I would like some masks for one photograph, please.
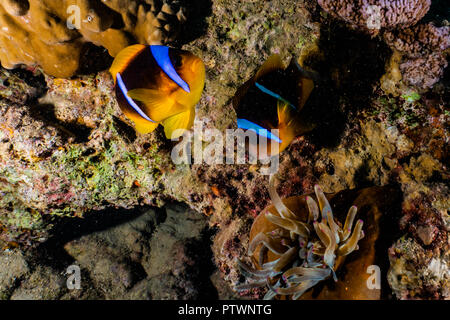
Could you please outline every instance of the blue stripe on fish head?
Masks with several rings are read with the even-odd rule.
[[[295,111],[296,109],[296,107],[291,103],[287,100],[282,97],[278,94],[268,89],[262,85],[256,82],[255,81],[255,86],[261,91],[273,97],[286,103],[291,106]]]
[[[249,130],[251,130],[255,132],[259,135],[270,139],[275,141],[279,143],[283,143],[282,142],[278,137],[274,135],[268,130],[248,120],[244,119],[239,119],[238,117],[237,122],[238,128]]]
[[[169,54],[169,47],[160,45],[149,45],[153,56],[159,67],[165,72],[167,76],[180,86],[182,89],[188,93],[190,93],[190,89],[188,84],[179,76],[174,67],[170,59]]]
[[[154,121],[147,116],[142,110],[135,102],[132,98],[128,96],[128,91],[126,87],[125,83],[124,83],[120,73],[117,73],[116,77],[118,85],[125,98],[127,101],[131,106],[140,116],[149,121],[155,123],[155,121]]]

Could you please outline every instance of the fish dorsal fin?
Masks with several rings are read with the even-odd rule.
[[[256,81],[260,78],[269,73],[277,70],[284,69],[284,67],[279,54],[273,54],[268,58],[258,70],[254,77],[255,82]]]
[[[186,109],[184,106],[178,103],[163,92],[157,90],[147,89],[133,89],[128,92],[128,95],[134,100],[140,101],[144,104],[146,108],[145,113],[149,115],[152,120],[159,122],[181,112],[185,111]]]
[[[137,44],[127,47],[118,53],[118,54],[115,58],[111,67],[109,70],[114,79],[114,82],[116,82],[116,77],[117,73],[121,73],[128,65],[133,58],[140,52],[145,49],[146,45]]]
[[[164,127],[166,138],[170,139],[174,139],[179,137],[183,134],[185,130],[191,129],[193,125],[195,116],[195,110],[196,109],[192,108],[188,110],[175,115],[163,121],[162,124]]]
[[[277,54],[273,54],[268,58],[258,70],[256,74],[241,86],[237,90],[232,100],[233,106],[237,107],[242,99],[245,95],[251,86],[253,86],[260,78],[269,73],[273,71],[283,69],[284,67],[281,60],[280,56]]]

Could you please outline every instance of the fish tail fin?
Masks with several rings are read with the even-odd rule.
[[[191,129],[194,123],[195,113],[195,107],[188,110],[183,112],[182,112],[167,119],[162,122],[164,128],[165,134],[167,139],[173,139],[177,138],[181,136],[185,130]]]
[[[133,89],[128,92],[129,97],[135,100],[140,101],[144,104],[145,108],[145,113],[154,121],[158,122],[168,118],[181,112],[185,111],[186,108],[172,99],[163,92],[158,90],[148,89]]]
[[[124,70],[133,58],[146,47],[145,45],[137,44],[138,45],[133,45],[125,48],[118,53],[114,60],[112,65],[109,70],[114,79],[114,82],[116,82],[116,75]]]

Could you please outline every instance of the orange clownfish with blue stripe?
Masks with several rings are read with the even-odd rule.
[[[189,52],[160,45],[142,45],[138,44],[127,47],[118,53],[109,71],[114,78],[116,98],[121,109],[128,118],[134,122],[136,130],[141,133],[148,133],[154,131],[160,123],[164,128],[165,134],[168,139],[176,138],[182,135],[183,131],[192,128],[195,116],[195,107],[200,99],[205,83],[205,68],[201,59]]]
[[[259,68],[255,75],[238,89],[232,102],[237,115],[237,125],[239,129],[255,131],[258,135],[267,139],[267,150],[261,150],[262,146],[258,142],[256,144],[249,143],[248,148],[250,153],[254,155],[262,154],[273,156],[287,148],[294,138],[307,132],[314,128],[314,124],[310,123],[302,112],[304,106],[314,87],[313,73],[303,69],[294,61],[285,69],[279,55],[274,54]],[[278,134],[273,134],[272,129],[278,129]],[[274,143],[276,148],[271,148]]]

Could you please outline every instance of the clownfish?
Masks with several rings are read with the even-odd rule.
[[[189,52],[160,45],[144,45],[136,44],[123,49],[115,58],[109,71],[114,79],[116,99],[123,113],[134,122],[136,130],[141,133],[148,133],[154,131],[160,123],[164,128],[165,134],[168,139],[176,138],[182,135],[183,130],[189,130],[193,125],[195,114],[195,107],[200,99],[205,83],[205,67],[201,59]]]
[[[304,70],[294,61],[286,68],[284,67],[279,55],[275,54],[269,57],[266,61],[258,70],[254,76],[238,89],[232,103],[237,115],[237,127],[244,130],[252,130],[267,139],[267,146],[266,155],[272,156],[284,150],[294,138],[313,129],[314,125],[303,119],[301,111],[314,88],[314,82],[311,74]],[[258,145],[249,144],[249,151],[255,155],[262,151]],[[272,133],[270,129],[278,129],[278,135]],[[277,148],[270,147],[275,143]]]

